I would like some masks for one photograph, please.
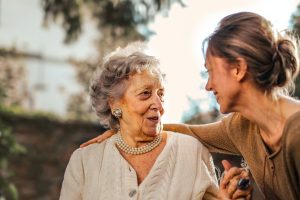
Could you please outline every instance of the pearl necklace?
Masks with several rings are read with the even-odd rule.
[[[119,132],[117,134],[115,141],[115,142],[119,149],[120,149],[124,152],[128,154],[137,155],[143,154],[151,151],[155,148],[161,143],[162,139],[162,135],[160,134],[152,141],[145,145],[141,147],[132,147],[127,144],[126,144],[121,135],[119,130]]]

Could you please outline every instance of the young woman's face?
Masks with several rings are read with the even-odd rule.
[[[140,134],[144,134],[147,136],[154,136],[158,134],[160,130],[160,124],[161,118],[164,113],[164,85],[160,79],[149,72],[145,70],[141,73],[137,73],[129,78],[128,86],[122,99],[120,100],[121,104],[120,108],[121,108],[123,113],[120,122],[121,129],[131,130]]]
[[[214,94],[219,105],[220,105],[220,109],[221,113],[227,113],[232,112],[240,94],[240,90],[239,83],[234,75],[236,68],[232,66],[223,58],[218,57],[207,54],[205,67],[206,67],[208,74],[208,80],[205,88],[208,91],[212,91]]]

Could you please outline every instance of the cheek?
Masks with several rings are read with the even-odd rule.
[[[134,104],[129,107],[127,107],[127,111],[130,117],[131,116],[137,118],[139,118],[143,116],[147,111],[148,110],[146,106],[142,104],[138,103],[136,104]]]
[[[142,115],[146,113],[149,107],[142,104],[137,104],[137,106],[136,104],[134,108],[133,108],[137,114]]]
[[[162,108],[162,110],[160,112],[161,116],[163,116],[165,112],[164,105],[163,103]]]
[[[224,97],[226,97],[225,100],[226,98],[226,103],[229,108],[231,108],[235,106],[238,101],[239,103],[240,96],[242,91],[240,90],[239,86],[234,83],[230,82],[232,83],[229,82],[226,88],[226,90],[223,94]]]

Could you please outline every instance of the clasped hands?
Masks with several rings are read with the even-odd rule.
[[[250,200],[251,198],[251,191],[252,193],[253,188],[251,184],[250,173],[246,168],[242,168],[234,167],[226,160],[223,160],[222,163],[225,170],[221,176],[219,192],[219,199],[224,200]]]

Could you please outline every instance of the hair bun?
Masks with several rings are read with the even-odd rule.
[[[299,70],[297,52],[296,44],[293,43],[292,40],[286,39],[278,39],[277,43],[275,45],[275,51],[272,58],[273,68],[273,80],[270,80],[273,86],[277,86],[281,87],[286,85],[289,84],[289,80],[294,80],[295,76],[296,77]]]

